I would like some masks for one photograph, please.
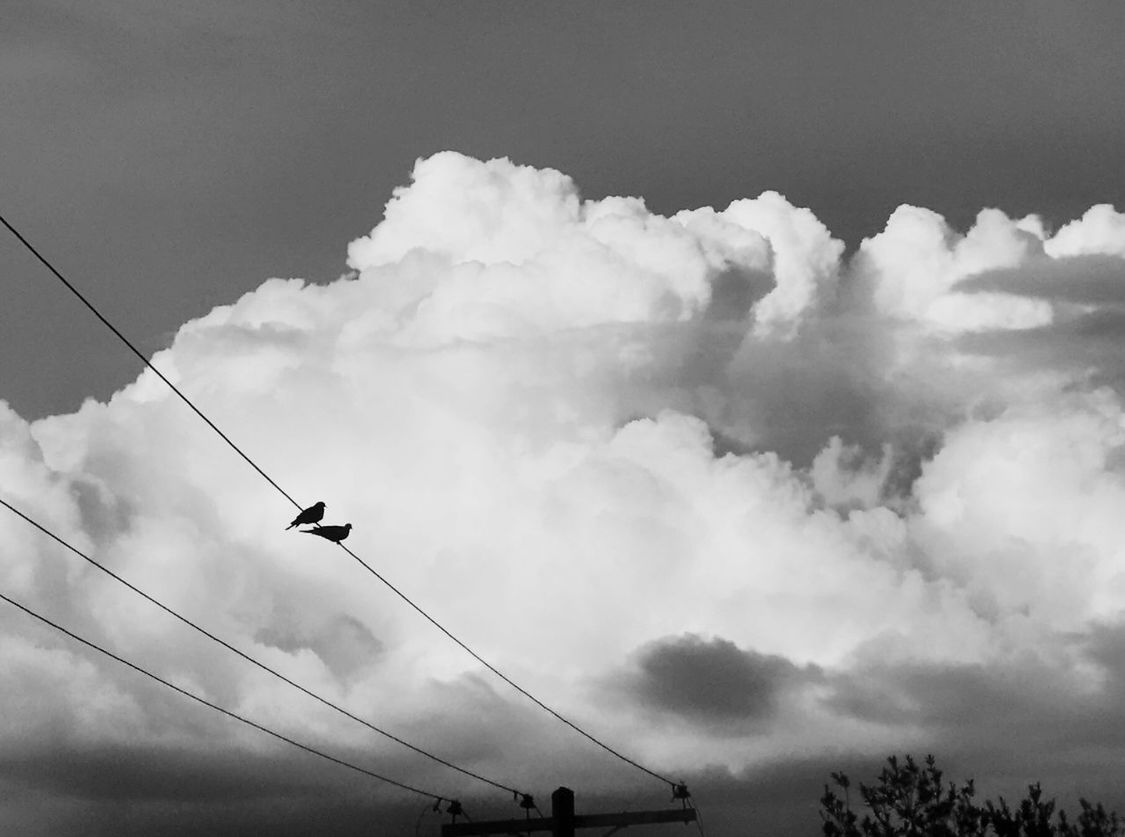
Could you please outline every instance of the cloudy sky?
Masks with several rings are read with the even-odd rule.
[[[656,772],[688,781],[715,837],[817,832],[816,802],[831,769],[868,777],[888,754],[934,752],[950,774],[1011,797],[1037,778],[1072,807],[1079,793],[1125,810],[1125,221],[1124,6],[809,3],[414,4],[35,0],[7,11],[0,42],[2,212],[287,492],[354,526],[348,545],[478,652],[561,713]],[[503,684],[331,544],[284,530],[294,509],[164,387],[5,231],[0,245],[0,497],[162,602],[349,711],[457,764],[545,799],[558,784],[576,789],[580,809],[664,808],[669,788],[587,743]],[[427,801],[314,758],[194,704],[0,603],[0,829],[24,834],[361,833],[438,833]],[[476,819],[519,815],[509,796],[425,760],[334,713],[199,636],[0,507],[0,592],[220,706],[366,768],[464,803]]]

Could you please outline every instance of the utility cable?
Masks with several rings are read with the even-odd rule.
[[[452,801],[450,797],[439,796],[431,792],[394,780],[295,740],[229,710],[223,708],[191,692],[187,691],[98,645],[74,633],[0,592],[0,598],[43,623],[59,631],[80,643],[101,653],[194,701],[265,733],[277,739],[317,756],[370,777],[394,786],[432,799],[436,798]]]
[[[675,785],[676,783],[642,765],[603,742],[568,719],[524,689],[483,658],[438,622],[343,543],[337,544],[367,570],[439,630],[476,660],[499,678],[551,715],[590,741],[621,760],[666,784]]]
[[[523,792],[461,767],[412,744],[380,728],[299,684],[267,665],[245,653],[154,598],[99,562],[91,558],[51,531],[0,497],[0,503],[21,518],[73,553],[175,618],[262,670],[267,672],[308,696],[385,737],[446,767],[517,796],[522,796]]]
[[[301,505],[272,479],[201,411],[137,349],[133,343],[104,317],[92,303],[83,295],[0,214],[0,222],[107,327],[188,406],[255,470],[298,509],[302,509]],[[485,667],[548,713],[615,757],[668,785],[677,784],[671,780],[629,758],[584,730],[532,695],[488,663],[347,547],[339,544],[367,570],[432,624]]]
[[[0,222],[108,328],[193,411],[254,469],[297,508],[301,508],[300,504],[283,489],[271,478],[221,430],[180,390],[146,358],[144,354],[119,330],[26,239],[0,214]]]

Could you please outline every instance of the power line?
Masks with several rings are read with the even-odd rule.
[[[499,678],[551,715],[578,733],[624,762],[669,785],[675,785],[676,783],[642,765],[603,742],[568,719],[524,689],[483,658],[438,622],[350,549],[342,543],[337,544],[367,570],[450,639]]]
[[[0,222],[108,328],[191,409],[255,470],[296,507],[300,509],[300,504],[286,492],[252,460],[158,369],[154,366],[136,346],[120,331],[28,241],[0,214]]]
[[[337,764],[399,788],[433,799],[453,801],[451,797],[442,796],[381,775],[367,769],[331,755],[311,746],[306,745],[229,710],[223,708],[193,693],[181,688],[133,663],[57,624],[0,592],[0,598],[38,620],[79,642],[169,688],[188,698],[293,746]]]
[[[204,414],[170,381],[115,327],[42,255],[0,214],[0,222],[55,276],[152,371],[241,457],[299,510],[303,507],[272,479]],[[423,609],[371,567],[347,547],[342,548],[380,581],[470,655],[496,675],[547,712],[607,752],[635,768],[666,784],[675,786],[675,782],[629,758],[584,730],[536,698],[483,659],[432,617]]]
[[[523,792],[461,767],[410,743],[380,728],[299,684],[267,665],[252,657],[154,598],[99,562],[85,554],[50,530],[1,498],[0,503],[15,514],[79,557],[180,621],[262,670],[267,672],[310,697],[377,733],[444,766],[516,796],[523,796]]]

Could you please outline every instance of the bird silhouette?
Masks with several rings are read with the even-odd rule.
[[[325,509],[325,502],[319,501],[312,506],[303,510],[291,523],[286,529],[290,529],[300,525],[313,524],[317,523],[323,518]]]
[[[334,542],[339,543],[349,536],[352,525],[348,523],[342,526],[336,525],[315,526],[313,529],[300,530],[304,533],[317,535]]]

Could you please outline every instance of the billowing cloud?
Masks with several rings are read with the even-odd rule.
[[[1125,215],[1108,204],[1100,204],[1090,208],[1081,218],[1065,224],[1044,246],[1047,253],[1056,258],[1081,255],[1102,254],[1125,257]]]
[[[892,214],[883,232],[862,243],[857,260],[857,273],[871,285],[873,301],[879,313],[920,323],[944,331],[974,331],[1033,327],[1050,321],[1050,309],[1031,300],[997,295],[977,295],[971,300],[956,292],[959,281],[983,271],[1019,265],[1043,250],[1042,225],[1035,216],[1015,221],[996,209],[980,212],[974,225],[964,236],[952,231],[941,216],[923,208],[901,206]]]
[[[1102,713],[1124,674],[1116,640],[1125,603],[1125,429],[1116,350],[1104,333],[1065,325],[1118,316],[1125,238],[1118,213],[1101,206],[1051,236],[1041,221],[986,209],[963,235],[930,210],[904,206],[850,259],[813,213],[774,193],[663,217],[634,197],[586,201],[565,174],[447,152],[420,161],[372,231],[348,247],[349,274],[324,286],[278,278],[184,326],[153,361],[268,473],[302,502],[326,501],[326,522],[354,524],[349,545],[482,655],[561,712],[653,768],[681,775],[740,777],[837,752],[869,757],[910,747],[970,746],[956,725],[1014,742],[1045,719],[1074,718],[1073,701]],[[497,682],[338,549],[284,527],[294,510],[147,372],[108,401],[30,423],[0,405],[2,496],[153,595],[305,685],[437,753],[507,782],[621,789],[643,781]],[[261,722],[438,792],[486,792],[337,717],[180,626],[12,516],[0,515],[3,590],[163,676]],[[261,764],[290,764],[277,744],[183,703],[7,608],[0,610],[4,769],[50,797],[52,761],[61,752],[143,766],[160,748],[225,766],[244,752]],[[1018,693],[1026,677],[1035,681],[1003,727],[971,723],[982,703]],[[265,785],[236,791],[250,810],[265,793],[289,798],[304,792],[264,768]],[[157,780],[135,788],[155,800],[167,792]],[[1066,363],[1048,350],[1069,334]],[[319,791],[349,796],[349,780]],[[1076,742],[1095,735],[1075,720]]]

